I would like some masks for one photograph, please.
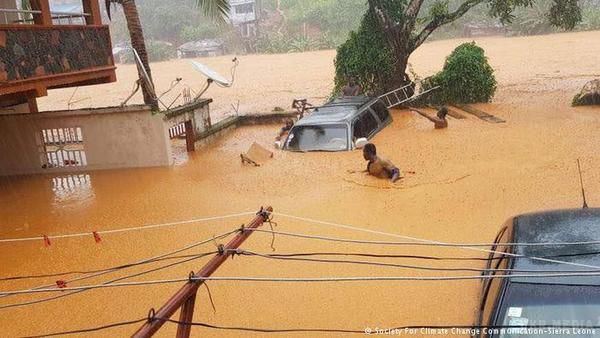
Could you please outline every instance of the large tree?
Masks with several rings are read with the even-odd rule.
[[[142,27],[136,5],[135,0],[104,0],[109,18],[111,17],[111,4],[120,4],[123,9],[129,31],[132,47],[136,50],[139,55],[146,72],[148,74],[150,82],[152,82],[152,78],[148,55],[147,51]],[[195,0],[198,7],[202,9],[206,17],[216,20],[224,20],[229,14],[230,7],[229,0]],[[141,83],[144,100],[145,103],[151,105],[154,109],[158,109],[158,104],[157,100],[143,81]],[[143,71],[138,69],[140,73]]]
[[[419,0],[368,0],[369,9],[376,17],[388,45],[393,54],[394,86],[399,86],[409,81],[406,71],[410,55],[435,31],[439,28],[453,22],[461,17],[478,5],[487,5],[489,15],[498,19],[503,23],[509,23],[513,18],[513,12],[516,8],[532,6],[535,2],[545,0],[466,0],[454,1],[451,7],[449,0],[437,0],[433,1]],[[564,29],[573,29],[581,20],[581,11],[577,0],[551,0],[552,4],[548,14],[551,24]]]

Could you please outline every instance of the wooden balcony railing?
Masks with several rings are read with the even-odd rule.
[[[110,37],[108,26],[88,25],[16,25],[0,25],[0,96],[10,94],[31,91],[35,91],[33,97],[44,96],[47,89],[110,82],[115,81],[115,70]]]

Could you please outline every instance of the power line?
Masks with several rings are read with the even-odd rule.
[[[168,318],[154,318],[151,320],[159,320],[180,325],[191,326],[198,326],[211,329],[235,331],[257,332],[264,333],[320,333],[338,333],[365,334],[378,334],[378,331],[383,332],[392,332],[408,330],[416,330],[423,329],[438,330],[445,329],[486,330],[507,329],[519,330],[532,329],[551,329],[567,328],[590,329],[600,329],[600,326],[584,326],[574,325],[570,326],[552,325],[509,326],[511,325],[497,326],[485,326],[463,325],[418,325],[404,326],[374,330],[367,328],[362,330],[344,329],[316,328],[297,328],[275,329],[216,325],[199,322],[185,322]]]
[[[162,261],[173,260],[181,258],[188,258],[198,256],[196,255],[190,254],[188,255],[179,255],[157,259],[152,261],[145,262],[134,264],[126,264],[115,267],[103,269],[89,270],[77,270],[54,273],[45,274],[27,275],[4,277],[0,278],[0,282],[5,281],[9,281],[29,279],[37,279],[55,277],[61,277],[70,275],[81,274],[90,274],[112,270],[117,269],[122,269]]]
[[[254,215],[256,212],[245,212],[241,213],[219,216],[193,219],[189,220],[172,222],[146,225],[126,228],[109,230],[96,231],[96,233],[100,235],[120,233],[142,230],[146,230],[172,226],[196,223],[237,217],[250,215]],[[40,241],[46,238],[51,239],[59,239],[79,237],[91,237],[94,232],[87,232],[83,233],[63,234],[57,235],[41,236],[21,238],[0,239],[0,243],[9,243],[29,241]]]
[[[352,256],[359,257],[382,258],[391,258],[414,259],[424,260],[445,261],[494,261],[504,259],[503,257],[465,257],[435,256],[414,255],[392,254],[383,254],[363,253],[349,252],[345,253],[337,252],[304,252],[301,253],[268,254],[269,256],[276,257],[294,257],[317,256]],[[586,252],[574,254],[560,254],[556,255],[542,256],[544,258],[549,258],[570,257],[577,256],[600,255],[600,251],[595,251],[591,252]],[[525,256],[523,257],[516,257],[516,259],[529,258]]]
[[[192,277],[142,281],[119,283],[86,285],[82,286],[62,288],[60,289],[54,288],[30,290],[1,291],[0,294],[11,295],[59,292],[124,287],[167,284],[180,282],[199,281],[232,281],[255,282],[279,282],[283,283],[306,282],[344,282],[367,281],[448,281],[471,280],[501,279],[520,278],[547,278],[570,277],[596,277],[600,276],[600,272],[576,272],[572,273],[514,274],[479,275],[449,276],[367,276],[345,277],[255,277]]]
[[[159,259],[180,253],[182,252],[207,243],[214,242],[215,239],[220,239],[228,236],[234,233],[239,231],[239,229],[226,232],[218,236],[198,242],[192,244],[172,251],[149,258],[132,263],[134,266],[137,265],[149,262],[153,262],[154,260]],[[67,281],[69,283],[88,279],[99,276],[116,271],[121,270],[117,266],[116,268],[104,270],[90,275],[83,276]],[[50,287],[55,284],[49,284],[32,288],[31,290]],[[0,298],[7,297],[0,294]]]
[[[528,247],[551,246],[579,246],[600,245],[600,241],[563,242],[538,242],[534,243],[530,242],[514,243],[452,243],[440,242],[431,240],[419,239],[414,238],[413,240],[417,240],[421,242],[374,241],[376,240],[356,240],[314,235],[301,234],[289,232],[275,231],[259,229],[247,229],[250,231],[262,232],[279,234],[294,237],[318,239],[342,242],[348,243],[367,244],[392,245],[403,246],[424,246],[447,247],[454,247],[458,248],[469,247],[489,247],[493,246],[508,247]],[[376,231],[377,234],[384,234],[389,236],[394,235],[394,237],[413,238],[400,235]],[[371,232],[373,230],[361,228],[356,228],[353,230],[360,229],[363,231]],[[314,221],[318,222],[322,221]]]
[[[49,337],[70,335],[77,334],[85,333],[94,332],[105,330],[116,327],[125,326],[141,323],[148,320],[146,318],[136,320],[126,321],[114,323],[92,328],[81,329],[69,331],[51,333],[47,334],[29,336],[25,336],[22,338],[36,338]]]
[[[131,264],[139,264],[148,262],[152,262],[159,259],[180,253],[198,246],[226,237],[241,230],[238,229],[227,232],[215,237],[192,244],[170,252],[155,256],[151,258],[139,261]],[[4,309],[36,304],[54,300],[75,294],[86,290],[77,290],[77,291],[66,293],[58,296],[46,298],[43,299],[4,305],[0,305],[0,309]],[[116,271],[119,269],[108,269],[103,271],[89,275],[79,277],[66,282],[66,284],[92,278]],[[44,285],[29,289],[31,291],[42,289],[54,286],[56,284],[50,284],[48,285]],[[0,298],[12,296],[8,294],[2,294],[0,291]],[[105,283],[111,283],[122,279],[124,278],[118,278],[107,282]],[[62,290],[67,291],[63,288],[56,290]],[[131,278],[131,276],[126,276],[127,278]]]
[[[563,273],[586,272],[592,272],[588,270],[584,271],[570,270],[534,270],[512,269],[503,269],[499,268],[493,269],[486,269],[467,267],[443,267],[423,266],[402,264],[353,260],[325,259],[319,259],[298,257],[294,257],[294,254],[287,254],[286,256],[282,256],[274,254],[263,254],[250,251],[237,249],[238,250],[230,250],[235,254],[249,256],[254,256],[269,259],[288,261],[297,261],[325,263],[350,264],[399,268],[421,270],[431,271],[470,272],[478,272],[482,273],[489,272],[508,272],[531,273]],[[305,254],[297,254],[302,256]]]
[[[141,276],[144,275],[188,262],[194,260],[213,254],[218,253],[215,251],[196,255],[190,258],[187,258],[174,263],[172,263],[148,270],[143,271],[135,274],[128,275],[114,279],[110,280],[100,284],[100,286],[106,286],[119,281]],[[22,306],[42,303],[51,301],[69,296],[89,290],[85,288],[77,288],[76,290],[55,296],[36,300],[18,303],[9,304],[0,306],[0,309],[11,308]],[[67,288],[63,288],[59,289],[54,290],[61,290],[68,291]]]
[[[450,245],[451,243],[419,238],[369,229],[349,225],[317,220],[279,213],[273,213],[290,219],[294,219],[317,224],[363,232],[405,239],[416,242],[426,243],[443,246]],[[526,257],[529,259],[539,261],[583,267],[600,270],[600,266],[557,260],[539,257],[529,256],[500,251],[460,245],[458,248],[467,250],[491,253],[513,257]]]

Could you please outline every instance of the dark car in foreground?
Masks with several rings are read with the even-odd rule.
[[[485,330],[480,330],[480,337],[563,337],[567,336],[588,337],[600,337],[600,329],[589,328],[600,326],[600,276],[572,276],[580,272],[593,272],[600,264],[600,245],[591,242],[600,241],[600,209],[572,209],[529,214],[517,216],[508,220],[497,236],[487,262],[487,268],[492,270],[483,274],[489,276],[505,273],[496,269],[508,269],[509,278],[497,278],[483,279],[479,315],[477,326],[490,326],[531,327],[525,330],[513,328]],[[569,276],[547,276],[557,274],[572,274]],[[533,328],[536,326],[552,326],[552,328]],[[543,274],[547,277],[531,277],[536,274]],[[517,245],[503,245],[503,243],[513,243]],[[542,243],[556,243],[548,246]],[[509,253],[504,255],[498,252]]]
[[[298,151],[343,151],[355,149],[357,140],[361,139],[368,140],[392,122],[392,118],[386,106],[380,99],[363,96],[345,97],[336,99],[323,106],[314,109],[311,114],[299,120],[290,131],[283,146],[283,150]]]

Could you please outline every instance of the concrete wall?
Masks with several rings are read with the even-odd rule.
[[[211,128],[212,124],[210,116],[210,112],[209,105],[212,101],[212,99],[204,99],[177,107],[165,113],[165,123],[167,129],[174,127],[187,121],[191,121],[193,126],[195,137],[204,133]]]
[[[57,172],[70,172],[132,167],[167,166],[172,164],[171,149],[165,123],[162,115],[153,115],[148,106],[129,106],[123,108],[119,107],[96,109],[20,114],[0,115],[0,175],[9,175]],[[82,128],[83,143],[88,165],[83,167],[42,168],[43,147],[40,136],[42,129],[61,128],[65,127]]]

